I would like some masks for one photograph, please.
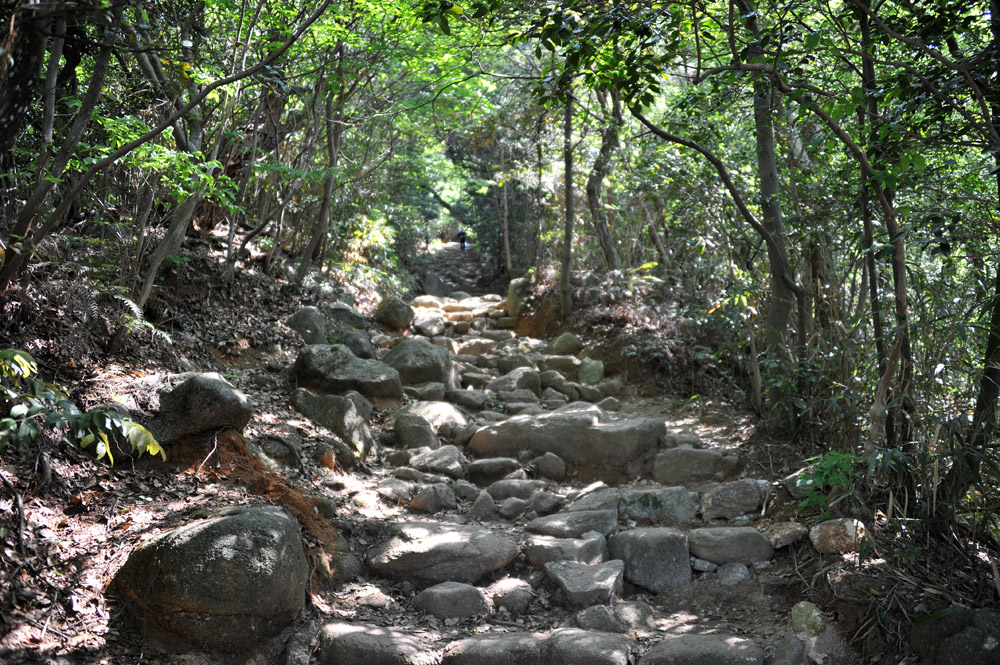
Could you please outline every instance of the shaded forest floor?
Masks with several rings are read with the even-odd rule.
[[[198,451],[169,451],[170,461],[120,459],[114,467],[93,460],[90,453],[48,440],[33,450],[5,451],[0,469],[23,499],[24,532],[17,525],[18,507],[8,492],[0,496],[0,661],[35,663],[206,663],[200,656],[143,654],[136,637],[121,620],[121,606],[104,591],[132,548],[149,532],[188,522],[210,506],[273,501],[260,486],[249,485],[216,456]],[[112,402],[124,403],[141,423],[153,409],[149,387],[160,376],[183,371],[217,371],[248,395],[256,414],[244,435],[248,442],[264,446],[269,436],[297,436],[305,452],[322,444],[324,433],[290,407],[282,373],[293,361],[303,341],[281,323],[301,307],[350,293],[360,311],[370,314],[378,298],[373,289],[359,289],[345,279],[302,290],[247,265],[226,288],[216,241],[195,241],[189,262],[169,269],[145,315],[155,329],[139,325],[118,354],[104,354],[113,329],[114,298],[90,296],[74,271],[48,266],[5,304],[0,323],[3,347],[23,348],[37,357],[44,379],[66,386],[79,406],[89,408]],[[993,594],[979,564],[958,551],[938,550],[904,534],[876,534],[882,548],[860,567],[856,556],[825,558],[801,549],[768,574],[774,585],[767,599],[747,598],[743,607],[712,605],[709,598],[689,598],[688,610],[719,622],[757,621],[763,634],[785,619],[781,609],[803,598],[816,601],[866,662],[897,663],[905,653],[907,617]],[[624,376],[636,388],[624,408],[631,414],[663,417],[671,430],[729,442],[758,476],[776,480],[797,470],[815,449],[761,435],[754,415],[725,398],[723,385],[692,349],[694,342],[682,324],[666,316],[670,302],[654,311],[651,304],[586,298],[582,289],[578,313],[567,326],[598,347],[609,370]],[[388,514],[371,488],[378,474],[371,469],[325,468],[303,453],[304,464],[295,483],[302,490],[330,497],[345,531],[364,532],[353,520],[376,520]],[[416,621],[403,607],[406,595],[394,599],[357,584],[334,590],[314,590],[309,617],[347,609],[359,620],[391,616],[394,622]],[[459,274],[471,284],[476,255],[446,244],[433,260],[440,274]],[[548,335],[564,328],[552,321],[551,298],[541,293],[527,324]],[[637,340],[660,337],[668,353],[655,364],[625,353]],[[768,510],[787,519],[795,515],[797,501],[779,491]],[[259,662],[273,661],[279,654],[259,654]]]

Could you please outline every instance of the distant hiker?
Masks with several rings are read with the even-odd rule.
[[[455,239],[459,242],[461,250],[465,252],[467,240],[467,235],[464,230],[460,230],[455,236]]]

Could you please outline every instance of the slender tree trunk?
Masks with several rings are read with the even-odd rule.
[[[602,133],[601,149],[595,160],[586,184],[587,203],[591,213],[591,221],[595,234],[602,249],[607,270],[621,270],[621,260],[608,226],[608,217],[602,196],[603,181],[611,170],[612,158],[619,145],[618,129],[622,121],[621,116],[620,101],[617,93],[612,93],[612,106],[609,110],[603,92],[598,92],[605,121]]]
[[[1000,261],[998,261],[982,375],[966,450],[954,456],[953,463],[942,484],[942,495],[950,504],[959,501],[978,477],[983,450],[994,438],[997,428],[997,407],[1000,396]],[[994,49],[1000,48],[1000,0],[991,0],[991,27]],[[1000,119],[1000,104],[995,103],[989,108],[994,126]],[[997,207],[1000,211],[1000,170],[996,172]],[[1000,153],[994,153],[995,162],[1000,169]]]
[[[570,275],[572,267],[572,252],[574,219],[573,166],[572,123],[572,97],[567,90],[564,113],[564,167],[565,189],[565,221],[562,260],[562,272],[560,278],[560,293],[561,315],[564,320],[570,315],[572,308],[572,298],[570,286]]]

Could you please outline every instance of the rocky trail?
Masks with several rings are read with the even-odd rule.
[[[763,464],[745,451],[739,415],[724,407],[691,409],[607,373],[598,349],[570,333],[544,341],[517,331],[527,285],[516,279],[507,294],[459,292],[382,301],[371,320],[343,302],[323,301],[285,320],[306,345],[236,359],[226,376],[194,372],[134,382],[134,399],[160,397],[150,428],[169,451],[171,467],[139,459],[125,481],[133,497],[157,497],[152,507],[109,498],[110,480],[94,480],[71,501],[96,517],[78,568],[92,590],[107,586],[143,643],[165,651],[144,656],[146,663],[260,662],[385,665],[588,665],[843,664],[859,662],[830,614],[803,600],[803,591],[856,555],[860,524],[845,518],[808,527],[794,520],[794,468]],[[474,287],[475,258],[447,243],[428,274],[431,285]],[[99,596],[72,604],[89,629],[111,641],[120,631]],[[96,555],[113,534],[119,534],[114,551]],[[65,519],[46,522],[55,539]]]

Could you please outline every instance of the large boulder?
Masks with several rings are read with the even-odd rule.
[[[688,535],[690,553],[699,558],[719,565],[736,562],[745,563],[771,560],[774,551],[767,538],[753,527],[709,527],[692,530]]]
[[[242,431],[253,414],[247,397],[217,373],[190,373],[175,376],[165,384],[177,386],[159,393],[159,412],[149,424],[149,429],[161,444],[169,444],[187,437],[228,428]]]
[[[343,345],[310,345],[301,350],[293,366],[293,375],[297,385],[325,394],[337,394],[355,390],[370,400],[379,408],[399,404],[403,395],[399,374],[396,370],[379,361],[359,358]]]
[[[429,382],[444,383],[447,389],[455,389],[459,387],[458,373],[447,350],[424,339],[413,338],[402,341],[384,356],[383,362],[398,371],[401,382],[405,385],[417,385]]]
[[[488,573],[504,568],[518,556],[518,547],[516,543],[480,527],[433,522],[406,522],[393,525],[389,537],[373,549],[367,560],[369,568],[378,574],[396,578],[435,583],[447,581],[456,581],[472,584]]]
[[[365,317],[350,306],[344,303],[338,302],[336,303],[321,305],[321,311],[332,323],[334,327],[343,328],[363,329],[368,325],[368,321]]]
[[[326,320],[316,307],[308,306],[299,310],[285,321],[286,326],[298,333],[307,344],[321,344],[326,343]]]
[[[376,442],[365,420],[358,411],[355,402],[347,396],[317,395],[304,388],[299,388],[293,394],[291,402],[298,411],[314,422],[328,429],[349,444],[356,456],[364,459],[376,450]]]
[[[993,609],[970,609],[956,606],[938,613],[936,617],[923,617],[911,632],[910,641],[915,653],[922,658],[921,662],[930,665],[995,665],[1000,662],[1000,611]]]
[[[405,331],[413,321],[414,317],[414,311],[405,301],[393,295],[382,300],[377,307],[374,316],[375,320],[385,328],[394,331]]]
[[[166,650],[193,650],[241,652],[284,629],[304,608],[309,569],[303,550],[298,522],[281,508],[270,506],[245,506],[220,511],[215,515],[158,535],[137,547],[115,577],[113,588],[129,608],[128,616],[138,622],[149,643]]]

